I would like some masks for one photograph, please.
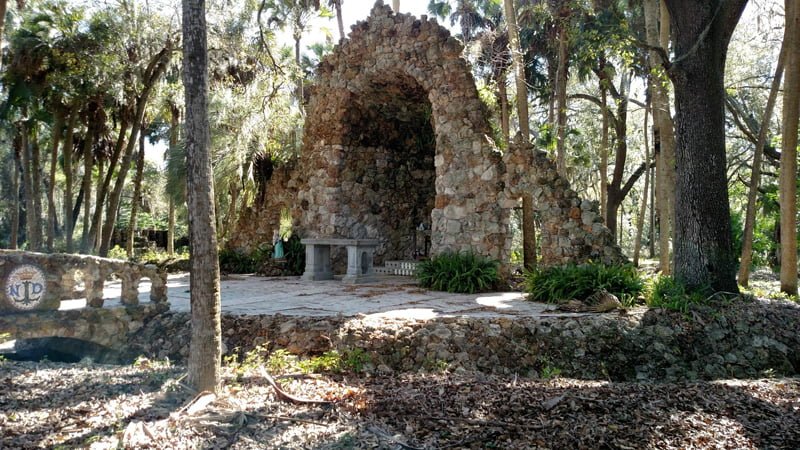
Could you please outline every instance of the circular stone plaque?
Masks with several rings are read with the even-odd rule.
[[[5,293],[8,303],[13,307],[20,310],[31,310],[36,308],[44,298],[46,293],[46,287],[45,276],[42,270],[36,266],[32,265],[22,265],[13,269],[6,278],[5,287]]]

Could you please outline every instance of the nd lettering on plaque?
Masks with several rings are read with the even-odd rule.
[[[8,302],[14,307],[21,310],[30,310],[36,308],[44,297],[46,291],[45,276],[41,269],[32,265],[22,265],[12,270],[7,277],[5,289]]]

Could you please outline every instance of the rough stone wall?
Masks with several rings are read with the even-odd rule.
[[[408,214],[409,207],[399,207],[388,201],[381,207],[385,210],[379,213],[364,210],[359,200],[351,198],[353,192],[371,188],[342,183],[350,180],[349,155],[360,152],[368,153],[361,161],[381,155],[370,136],[387,137],[393,133],[391,126],[372,132],[363,128],[384,111],[398,123],[428,106],[435,136],[435,174],[433,208],[428,212],[431,229],[432,252],[472,249],[491,257],[504,260],[508,250],[508,212],[499,205],[502,189],[497,172],[498,153],[486,134],[489,128],[485,110],[479,99],[473,78],[465,60],[461,58],[462,45],[434,20],[395,13],[378,1],[367,21],[356,24],[347,40],[320,63],[315,87],[307,110],[308,116],[301,164],[303,168],[295,217],[300,228],[310,237],[333,236],[337,237],[390,239],[373,218]],[[430,207],[429,200],[425,197],[409,209],[423,210]],[[418,176],[419,185],[429,183],[425,174]],[[402,250],[403,244],[392,243],[396,250]],[[389,121],[378,118],[376,122],[385,124]]]
[[[541,221],[541,230],[539,237],[541,265],[546,266],[561,265],[571,263],[581,263],[591,260],[609,264],[618,264],[626,260],[610,231],[603,223],[597,202],[583,200],[571,189],[567,180],[558,174],[555,164],[546,152],[538,151],[531,144],[514,143],[504,156],[506,195],[507,206],[512,207],[523,192],[532,194],[535,207]]]
[[[279,230],[280,226],[281,212],[285,209],[290,211],[295,204],[295,197],[297,192],[296,177],[296,160],[275,167],[270,178],[263,188],[263,198],[257,200],[255,205],[247,207],[240,212],[235,229],[226,243],[227,247],[244,251],[248,253],[263,243],[272,243],[273,233]]]
[[[103,306],[103,289],[105,281],[113,274],[121,279],[121,300],[123,304],[133,306],[139,303],[138,285],[145,277],[151,281],[150,301],[162,303],[167,301],[166,272],[155,266],[87,255],[59,254],[48,254],[15,250],[0,250],[0,280],[3,284],[4,293],[0,298],[0,315],[32,311],[55,310],[59,308],[61,300],[74,298],[76,277],[80,276],[84,286],[82,297],[86,297],[88,306],[98,308]],[[40,301],[31,308],[20,309],[11,299],[8,293],[11,272],[17,267],[34,267],[44,275],[44,293]]]
[[[444,318],[426,321],[361,317],[331,317],[239,316],[223,315],[222,330],[225,353],[251,351],[256,345],[265,345],[270,349],[286,349],[294,354],[315,355],[334,349],[341,353],[356,349],[364,351],[371,358],[369,370],[384,374],[400,371],[463,369],[535,377],[545,368],[560,370],[563,376],[614,381],[749,378],[771,374],[790,376],[800,375],[800,306],[787,302],[752,301],[730,303],[694,309],[691,317],[665,310],[639,310],[626,315],[606,314],[563,315],[559,317],[471,318]],[[165,313],[146,324],[130,341],[131,353],[186,362],[190,332],[188,313]]]
[[[9,334],[12,339],[20,340],[51,337],[73,338],[91,342],[102,346],[119,350],[127,347],[130,335],[136,333],[148,322],[169,309],[168,303],[148,303],[143,305],[112,308],[89,308],[65,311],[51,311],[10,315],[0,315],[0,332]]]
[[[471,250],[506,263],[511,251],[510,213],[525,192],[532,194],[543,226],[539,232],[542,266],[594,260],[613,264],[626,260],[602,221],[596,203],[580,200],[565,178],[559,176],[547,155],[528,146],[515,145],[503,156],[489,137],[488,114],[480,100],[460,42],[434,20],[394,13],[378,0],[368,19],[353,26],[350,36],[320,63],[307,111],[303,150],[297,172],[272,177],[264,206],[244,212],[239,231],[229,244],[243,249],[269,240],[278,223],[280,208],[292,205],[293,223],[303,237],[375,238],[384,241],[376,253],[376,261],[411,258],[413,229],[422,224],[430,230],[432,255],[448,250]]]

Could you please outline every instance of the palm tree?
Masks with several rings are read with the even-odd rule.
[[[198,391],[217,392],[220,382],[221,335],[218,256],[215,221],[213,177],[210,154],[210,133],[208,117],[208,59],[205,8],[205,0],[184,0],[182,4],[183,20],[183,80],[185,92],[186,130],[184,142],[186,147],[188,167],[188,193],[191,258],[190,294],[192,317],[192,333],[189,358],[189,383]]]

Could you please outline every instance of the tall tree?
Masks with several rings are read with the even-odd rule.
[[[328,0],[329,6],[333,7],[336,16],[339,33],[340,37],[340,41],[344,40],[346,36],[345,35],[342,13],[342,6],[343,0]]]
[[[208,54],[205,9],[205,0],[183,0],[182,7],[183,25],[183,81],[185,93],[185,134],[184,141],[187,153],[188,183],[189,230],[191,247],[190,297],[191,301],[192,327],[189,360],[189,383],[199,391],[217,392],[220,383],[221,331],[218,252],[216,235],[213,179],[210,152],[210,133],[208,115]]]
[[[517,109],[520,133],[523,142],[529,142],[530,136],[528,105],[528,89],[525,81],[524,62],[520,44],[520,39],[515,8],[512,0],[504,0],[504,10],[508,29],[510,53],[511,53],[517,92]],[[534,207],[532,195],[525,193],[522,197],[523,216],[522,220],[523,232],[523,261],[526,268],[531,269],[536,266],[536,244],[534,220]]]
[[[645,28],[647,42],[651,49],[648,54],[649,77],[648,81],[652,104],[654,128],[654,140],[653,145],[656,152],[656,197],[659,214],[659,233],[660,267],[663,274],[671,274],[670,251],[670,242],[673,231],[672,225],[674,217],[675,146],[674,125],[671,117],[669,96],[667,88],[664,84],[666,80],[663,67],[666,62],[664,56],[669,43],[669,14],[661,0],[644,0]],[[664,49],[663,53],[658,51],[657,48]]]
[[[674,276],[693,290],[708,286],[716,291],[739,292],[735,278],[736,260],[732,244],[731,219],[726,177],[724,72],[728,46],[732,34],[748,0],[665,0],[671,18],[675,56],[669,73],[675,89],[676,123],[676,182]]]
[[[747,287],[749,283],[750,269],[753,253],[753,242],[755,225],[756,205],[761,176],[761,168],[769,126],[776,102],[784,70],[786,41],[784,40],[782,45],[763,116],[755,145],[747,203],[742,241],[742,248],[738,278],[738,284]]]
[[[786,74],[784,88],[782,135],[783,142],[780,165],[780,188],[781,264],[780,277],[781,291],[790,295],[797,295],[798,289],[797,240],[797,167],[798,121],[800,114],[800,7],[795,0],[785,0],[786,23],[784,39],[786,52]]]
[[[400,11],[400,0],[392,0],[392,8],[395,13],[399,13]]]
[[[563,177],[566,173],[566,139],[567,117],[567,92],[569,61],[569,29],[572,13],[570,2],[566,0],[550,1],[551,12],[556,22],[558,40],[557,55],[557,64],[555,86],[555,102],[556,108],[555,121],[552,125],[556,132],[556,156],[557,170]]]

